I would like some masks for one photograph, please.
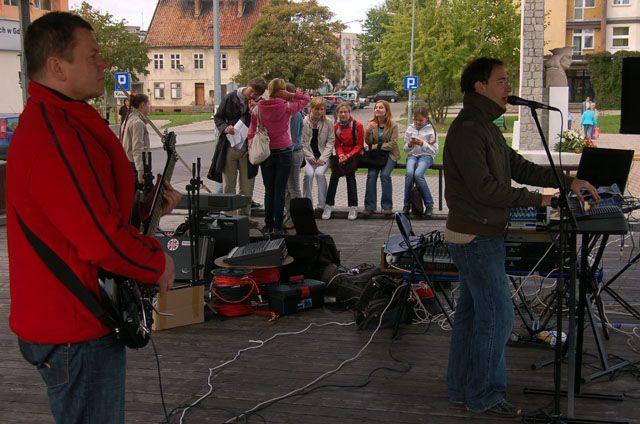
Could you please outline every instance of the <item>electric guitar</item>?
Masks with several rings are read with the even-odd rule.
[[[150,331],[153,321],[153,300],[157,292],[157,286],[153,285],[140,283],[125,277],[113,275],[103,271],[99,277],[99,285],[104,305],[110,317],[116,337],[128,347],[137,349],[146,346],[150,338]],[[177,158],[175,149],[176,139],[175,132],[165,132],[162,137],[163,146],[167,154],[167,160],[161,177],[154,187],[152,201],[148,218],[142,222],[144,235],[151,236],[156,232],[162,214],[164,182],[171,180]]]

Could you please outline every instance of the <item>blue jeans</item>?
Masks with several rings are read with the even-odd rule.
[[[386,165],[382,170],[378,169],[369,169],[367,175],[365,195],[365,209],[371,211],[376,211],[377,197],[377,182],[378,176],[379,174],[382,188],[381,205],[382,209],[392,209],[393,205],[392,194],[392,187],[391,174],[396,164],[397,163],[390,158],[388,158]]]
[[[460,292],[455,312],[455,318],[451,338],[448,362],[447,381],[449,395],[456,401],[464,401],[470,410],[478,412],[484,411],[503,401],[507,385],[507,377],[505,359],[505,348],[512,331],[514,316],[513,305],[504,266],[505,262],[504,236],[477,236],[474,240],[467,244],[448,244],[451,256],[459,271],[460,285]]]
[[[20,350],[24,358],[37,368],[46,385],[50,408],[57,423],[125,423],[125,389],[126,355],[125,346],[116,340],[113,334],[100,339],[84,342],[58,345],[29,343],[19,339]]]
[[[433,199],[425,178],[425,173],[433,163],[433,157],[428,155],[418,156],[407,155],[405,182],[404,193],[404,206],[408,206],[410,202],[410,194],[415,180],[421,193],[425,206],[433,206]]]
[[[292,149],[286,149],[272,150],[270,156],[260,165],[265,191],[264,205],[265,209],[265,228],[268,230],[283,230],[283,217],[288,180],[291,169],[292,159]]]
[[[584,136],[590,139],[594,138],[593,137],[594,125],[588,124],[584,124],[586,125],[583,125],[584,132]]]

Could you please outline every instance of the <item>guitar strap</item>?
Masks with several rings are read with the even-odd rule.
[[[46,266],[52,273],[67,289],[72,294],[102,323],[110,329],[116,329],[116,323],[105,309],[95,298],[90,290],[83,284],[79,278],[67,264],[48,246],[32,231],[28,228],[15,209],[14,210],[19,224],[26,238],[34,250]]]

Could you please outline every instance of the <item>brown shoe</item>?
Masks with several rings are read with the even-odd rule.
[[[368,217],[372,215],[373,211],[365,209],[365,210],[361,212],[361,215],[365,217]]]
[[[286,230],[291,230],[295,228],[294,224],[292,223],[287,223],[283,225],[283,228]]]
[[[250,219],[249,220],[249,224],[248,222],[249,228],[258,228],[260,225],[261,224],[257,221]]]
[[[389,215],[393,214],[393,209],[383,209],[383,211],[382,211],[384,215]]]

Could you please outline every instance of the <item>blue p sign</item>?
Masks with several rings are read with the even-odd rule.
[[[404,90],[408,91],[411,90],[416,90],[418,87],[418,77],[416,76],[406,76],[403,78],[404,86]]]
[[[114,75],[115,79],[117,82],[115,89],[117,90],[121,90],[130,91],[131,87],[131,82],[130,73],[123,72],[121,73],[115,73]]]

